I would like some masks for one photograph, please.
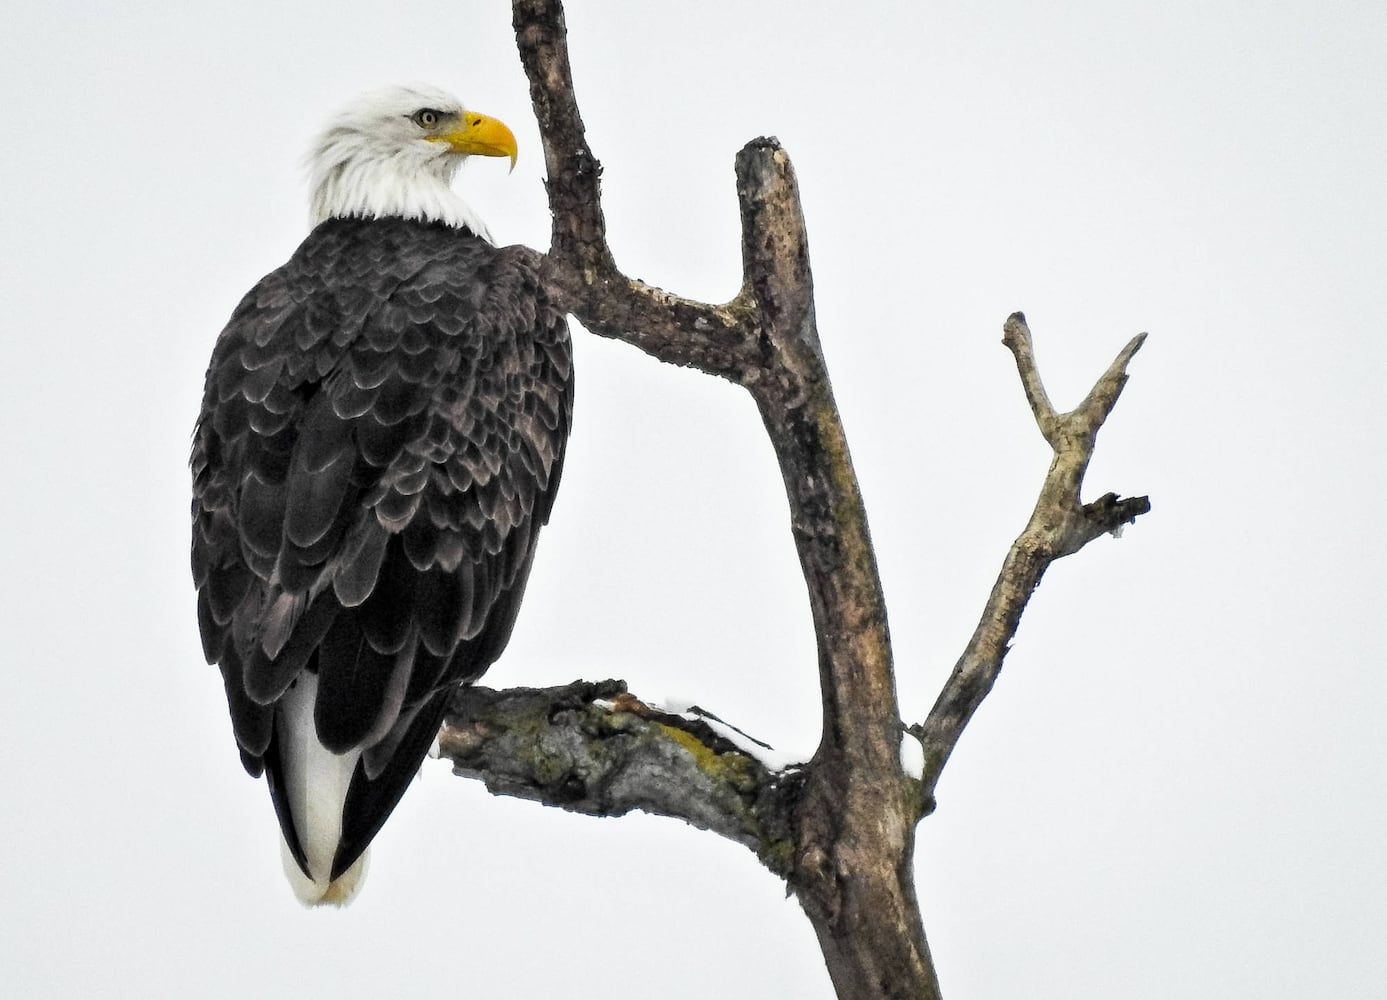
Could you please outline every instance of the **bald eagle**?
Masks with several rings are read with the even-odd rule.
[[[205,656],[220,667],[241,762],[252,776],[265,775],[282,835],[285,872],[305,904],[347,902],[364,874],[367,847],[400,798],[433,742],[451,695],[497,660],[510,636],[542,526],[548,521],[562,466],[572,410],[571,348],[564,316],[546,296],[530,253],[494,246],[483,224],[450,185],[468,155],[516,157],[512,131],[436,89],[414,87],[365,94],[330,122],[310,151],[312,231],[287,263],[261,280],[240,302],[214,346],[192,448],[192,569]]]

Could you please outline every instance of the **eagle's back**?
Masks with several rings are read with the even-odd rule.
[[[563,461],[572,408],[571,350],[564,318],[548,301],[529,253],[490,245],[460,229],[409,220],[333,219],[318,226],[286,265],[264,278],[241,302],[215,346],[193,444],[193,568],[205,654],[221,667],[236,738],[249,772],[266,771],[286,842],[302,868],[308,865],[294,814],[294,782],[290,726],[310,708],[321,747],[346,761],[351,776],[331,878],[353,863],[395,805],[432,741],[451,691],[487,670],[509,638],[540,528],[548,520]]]

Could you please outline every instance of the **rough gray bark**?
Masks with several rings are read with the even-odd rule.
[[[790,158],[774,139],[753,139],[735,158],[735,175],[742,222],[743,286],[733,301],[719,305],[686,300],[622,275],[607,245],[600,196],[600,165],[587,145],[569,70],[562,6],[557,0],[513,0],[514,26],[544,144],[554,231],[542,263],[553,295],[592,332],[631,343],[662,361],[694,367],[741,384],[754,397],[780,466],[816,631],[824,729],[814,759],[786,772],[773,772],[696,719],[665,714],[642,704],[615,681],[497,692],[477,687],[458,693],[439,743],[459,774],[484,780],[490,789],[585,813],[613,816],[635,808],[683,819],[749,847],[796,894],[815,929],[837,994],[844,1000],[941,996],[924,933],[912,874],[915,824],[933,809],[933,789],[963,729],[993,684],[1024,607],[1048,564],[1150,509],[1145,498],[1119,500],[1113,493],[1085,506],[1078,495],[1099,429],[1114,405],[1141,337],[1128,344],[1083,403],[1071,413],[1056,414],[1040,382],[1024,317],[1014,313],[1004,329],[1034,415],[1055,456],[1030,523],[1011,549],[971,641],[927,719],[907,731],[922,742],[927,760],[922,782],[903,773],[900,761],[901,724],[884,601],[864,509],[819,343],[805,228]]]
[[[625,681],[608,680],[541,689],[520,688],[498,691],[478,686],[465,689],[455,700],[439,739],[440,754],[451,761],[458,775],[480,779],[493,794],[511,795],[594,816],[619,816],[634,809],[679,818],[748,847],[777,875],[788,875],[792,853],[792,807],[802,780],[799,770],[772,771],[700,719],[667,713],[640,703],[626,692]]]

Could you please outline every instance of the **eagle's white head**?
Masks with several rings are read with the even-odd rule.
[[[510,129],[498,120],[464,108],[456,98],[437,88],[422,86],[397,86],[363,94],[338,113],[315,141],[307,157],[311,191],[311,216],[313,225],[333,217],[402,217],[465,227],[490,242],[486,226],[451,187],[452,178],[468,155],[509,156],[513,168],[518,147]]]

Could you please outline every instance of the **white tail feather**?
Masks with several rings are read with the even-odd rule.
[[[321,882],[309,879],[303,873],[285,841],[281,837],[281,853],[284,872],[297,898],[306,906],[334,905],[343,906],[350,902],[363,883],[368,865],[369,848],[338,879],[328,882]]]
[[[318,739],[313,715],[319,679],[305,670],[284,695],[276,721],[286,798],[312,877],[305,876],[286,844],[282,845],[285,871],[298,898],[306,905],[329,903],[341,905],[349,901],[365,875],[366,853],[335,881],[330,879],[332,865],[341,837],[343,808],[352,777],[362,752],[356,750],[340,755],[327,750]]]

